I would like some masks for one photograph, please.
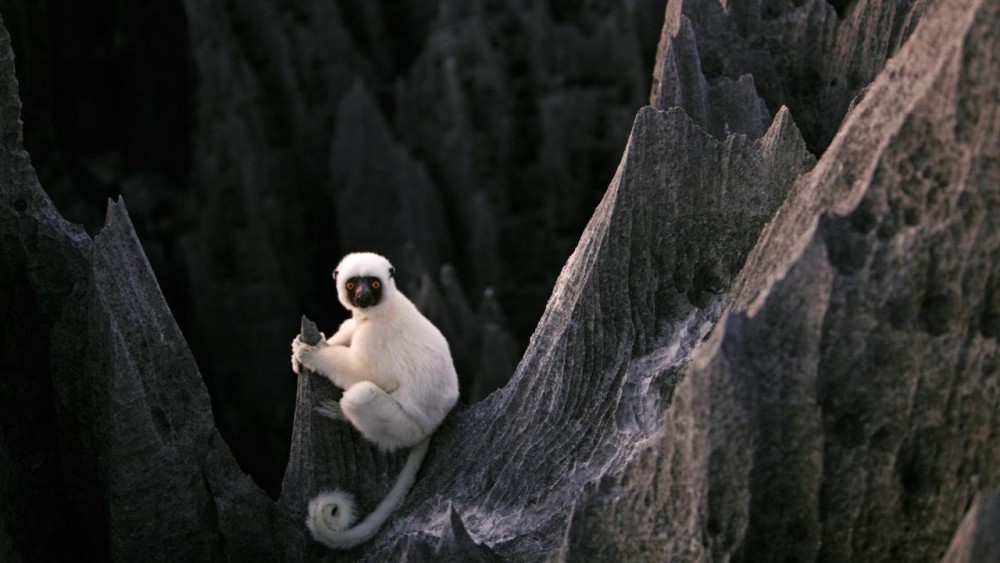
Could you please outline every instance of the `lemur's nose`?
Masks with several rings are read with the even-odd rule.
[[[355,300],[358,306],[364,308],[373,304],[373,297],[370,290],[366,284],[359,284],[355,294]]]

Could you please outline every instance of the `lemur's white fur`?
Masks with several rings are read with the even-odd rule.
[[[300,365],[329,378],[337,386],[345,390],[339,404],[331,402],[316,410],[334,418],[346,419],[367,439],[387,451],[412,447],[405,465],[388,495],[366,519],[353,527],[354,505],[352,496],[341,491],[326,492],[311,500],[306,524],[315,539],[333,548],[346,548],[368,541],[403,500],[413,483],[428,448],[431,435],[458,400],[458,382],[448,344],[442,334],[396,287],[391,264],[384,257],[371,253],[353,253],[343,258],[334,272],[339,301],[353,314],[331,338],[311,347],[294,338],[292,345],[292,365],[297,374]],[[382,296],[373,306],[361,307],[352,303],[347,287],[348,281],[360,277],[378,279]]]

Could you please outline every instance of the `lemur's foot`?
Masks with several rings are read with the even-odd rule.
[[[336,420],[348,420],[341,407],[339,401],[333,400],[320,401],[320,405],[314,408],[314,412],[323,416]]]

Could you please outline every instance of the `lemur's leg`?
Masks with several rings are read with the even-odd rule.
[[[348,420],[341,407],[339,401],[335,400],[325,400],[320,402],[318,406],[314,408],[314,412],[323,416],[336,420]]]
[[[375,384],[367,381],[363,381],[355,384],[346,390],[340,402],[341,410],[347,418],[362,434],[368,440],[387,450],[395,450],[401,448],[414,446],[426,437],[427,433],[411,416],[406,413],[397,401]]]

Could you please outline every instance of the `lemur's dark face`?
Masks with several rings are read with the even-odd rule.
[[[378,277],[370,276],[357,276],[348,279],[345,284],[345,288],[347,292],[348,299],[353,306],[363,309],[377,305],[381,301],[383,287],[383,283]]]
[[[384,308],[384,305],[390,304],[395,290],[394,269],[387,259],[377,254],[361,252],[349,254],[342,259],[333,272],[333,277],[337,290],[337,298],[345,308],[365,318]]]

